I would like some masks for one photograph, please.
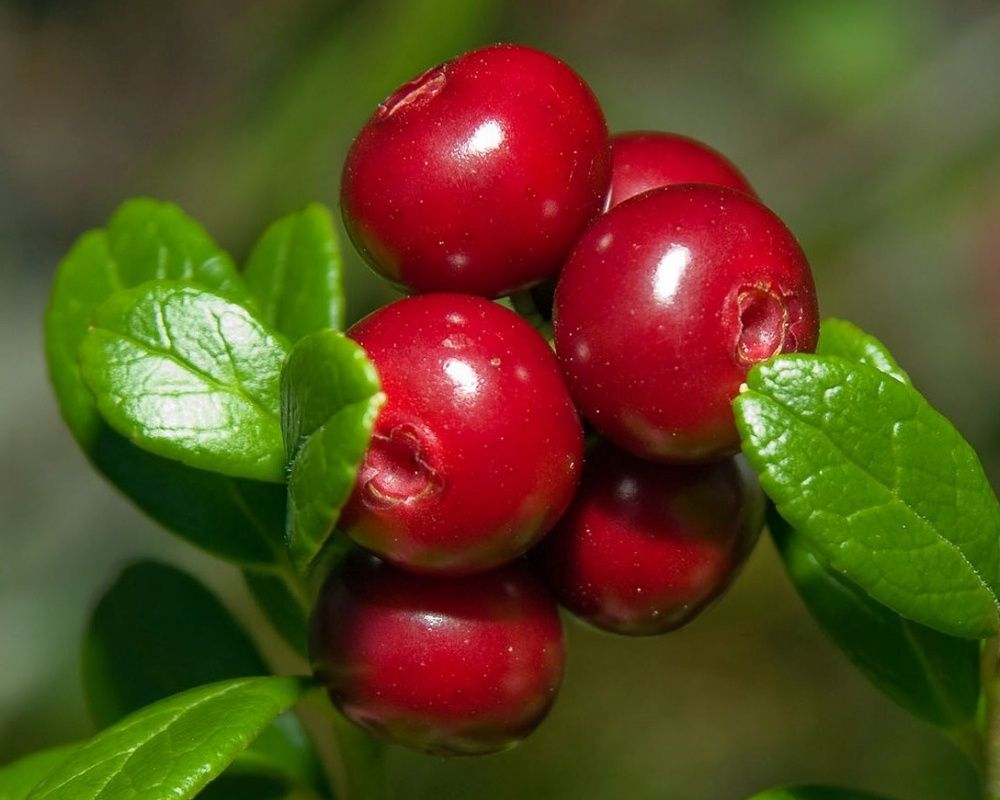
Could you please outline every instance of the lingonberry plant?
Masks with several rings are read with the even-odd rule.
[[[625,135],[609,142],[602,112],[586,84],[562,62],[526,47],[496,46],[468,54],[422,74],[389,97],[362,130],[344,165],[342,208],[349,235],[375,270],[417,296],[388,305],[344,332],[341,260],[329,211],[315,204],[265,230],[242,270],[174,205],[145,199],[126,201],[104,228],[84,234],[58,266],[45,323],[50,376],[66,424],[95,467],[164,528],[240,568],[262,610],[303,661],[302,676],[273,676],[250,638],[208,590],[176,568],[147,561],[129,566],[95,606],[83,647],[83,683],[99,733],[93,739],[35,754],[0,770],[0,798],[7,800],[147,800],[268,797],[376,799],[383,795],[383,741],[443,754],[487,753],[513,746],[542,722],[558,691],[565,654],[557,601],[591,625],[625,635],[661,633],[689,623],[729,586],[766,523],[793,581],[818,623],[872,682],[905,709],[952,736],[982,768],[985,797],[1000,798],[1000,603],[1000,507],[973,449],[920,394],[881,343],[844,320],[820,321],[810,269],[794,237],[722,155],[675,135]],[[316,703],[327,713],[340,752],[329,771],[293,706]],[[765,791],[758,800],[872,800],[863,791],[807,786]],[[542,299],[555,280],[554,319]],[[586,452],[578,411],[592,426]]]

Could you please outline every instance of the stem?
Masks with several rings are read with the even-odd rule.
[[[328,724],[327,730],[332,736],[334,753],[328,753],[333,759],[325,759],[327,770],[337,789],[336,796],[339,800],[388,800],[388,791],[385,746],[365,730],[349,721],[337,711],[324,693],[315,692],[309,699],[316,699],[311,705],[319,711]],[[315,602],[318,586],[292,569],[288,568],[281,571],[290,590],[308,612]],[[320,571],[326,575],[326,569]]]
[[[986,771],[985,743],[978,727],[974,723],[947,732],[952,741],[967,757],[975,767],[980,776],[984,776]]]
[[[386,747],[365,730],[346,719],[324,698],[323,706],[330,724],[335,742],[338,765],[335,774],[339,800],[389,800],[386,764]]]
[[[985,800],[1000,800],[1000,638],[992,638],[985,643],[982,659],[982,680],[985,703],[983,723],[984,792]]]

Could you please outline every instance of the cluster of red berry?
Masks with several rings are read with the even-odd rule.
[[[340,527],[364,549],[348,557],[327,582],[313,619],[315,669],[346,716],[393,741],[437,753],[484,753],[509,747],[537,726],[554,699],[563,672],[564,642],[555,602],[601,629],[626,634],[655,634],[680,627],[725,590],[757,539],[763,520],[763,499],[752,475],[734,456],[739,444],[730,404],[751,366],[780,352],[814,348],[819,316],[808,263],[790,231],[756,197],[743,175],[719,153],[682,136],[654,133],[609,135],[600,105],[584,81],[561,61],[527,47],[500,45],[475,51],[426,72],[388,97],[363,128],[347,157],[342,184],[342,211],[351,238],[373,269],[414,295],[367,316],[348,332],[374,362],[387,398]],[[536,328],[492,298],[533,291],[537,307],[551,311],[555,353]],[[586,458],[579,412],[595,431]]]

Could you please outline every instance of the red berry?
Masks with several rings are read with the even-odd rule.
[[[373,438],[359,472],[357,486],[341,517],[341,526],[358,544],[414,571],[466,573],[492,568],[522,554],[550,529],[571,500],[582,464],[582,429],[553,354],[543,338],[516,314],[490,301],[466,295],[436,294],[409,298],[384,307],[353,326],[347,334],[365,349],[378,371],[387,400],[376,421]]]
[[[630,132],[612,136],[612,179],[609,205],[613,207],[627,199],[651,189],[685,183],[699,183],[726,186],[755,196],[755,192],[737,167],[719,152],[700,142],[678,134],[655,132]]]
[[[689,461],[709,460],[737,452],[739,441],[730,404],[751,367],[777,353],[814,350],[818,333],[818,308],[809,265],[796,240],[778,217],[750,196],[724,187],[686,184],[646,192],[609,211],[586,232],[568,260],[557,287],[554,310],[555,345],[571,391],[582,414],[605,436],[638,456],[660,460]]]
[[[602,210],[610,179],[610,148],[604,116],[589,87],[566,64],[547,54],[522,46],[497,45],[468,53],[432,69],[404,85],[383,102],[359,134],[347,157],[342,180],[342,210],[349,235],[368,262],[384,277],[414,292],[453,291],[496,297],[533,284],[557,272],[582,230]]]
[[[673,630],[687,623],[727,589],[755,543],[763,523],[765,501],[754,476],[742,460],[729,459],[705,465],[667,465],[641,460],[604,444],[588,455],[581,488],[567,513],[536,552],[548,584],[559,602],[573,613],[601,629],[626,635],[648,635]]]
[[[332,702],[351,720],[396,743],[439,754],[481,754],[507,749],[532,732],[549,711],[561,681],[565,656],[562,630],[555,603],[522,561],[473,577],[430,578],[406,573],[372,557],[355,553],[330,577],[321,594],[312,622],[311,653],[317,675],[327,686]]]

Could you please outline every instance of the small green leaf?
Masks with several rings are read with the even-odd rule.
[[[306,337],[295,346],[282,373],[282,423],[286,449],[291,459],[286,537],[295,565],[304,571],[309,568],[333,530],[341,509],[352,491],[359,466],[367,448],[376,416],[384,400],[375,368],[358,345],[335,331],[325,330]]]
[[[83,235],[58,266],[45,321],[46,353],[50,375],[62,413],[75,439],[97,468],[155,520],[192,543],[223,558],[246,564],[271,564],[275,561],[276,546],[282,546],[286,493],[284,487],[229,478],[213,473],[194,469],[143,451],[110,429],[99,415],[93,395],[82,380],[78,356],[80,344],[90,325],[93,311],[123,285],[117,264],[111,257],[106,232],[94,231]],[[146,277],[155,275],[155,264],[149,264]]]
[[[295,342],[309,334],[325,328],[341,329],[344,317],[344,302],[342,286],[342,264],[339,246],[329,211],[323,205],[313,204],[302,211],[290,215],[272,224],[257,243],[248,261],[245,273],[245,279],[264,320]]]
[[[800,536],[773,511],[769,519],[769,528],[801,597],[820,626],[870,681],[906,710],[932,724],[944,727],[957,727],[974,719],[979,699],[979,644],[974,640],[951,637],[904,618],[874,600],[847,580],[826,567],[808,548]]]
[[[818,355],[840,356],[856,363],[866,364],[909,385],[910,380],[889,351],[879,340],[847,321],[838,319],[825,319],[822,324],[816,351]]]
[[[100,600],[92,615],[83,647],[83,681],[88,704],[98,727],[104,727],[153,702],[185,690],[226,679],[265,675],[271,673],[251,639],[215,596],[193,578],[170,566],[145,560],[128,566]],[[240,767],[255,774],[270,774],[303,784],[324,787],[318,758],[297,718],[286,714],[266,729],[239,759]]]
[[[158,702],[125,718],[77,749],[29,794],[28,800],[182,800],[193,797],[234,760],[267,725],[296,702],[306,685],[300,678],[260,677],[227,681],[198,688]]]
[[[308,609],[290,589],[284,578],[273,572],[248,568],[243,570],[243,577],[252,595],[282,638],[298,653],[308,659]]]
[[[155,278],[192,282],[234,300],[245,301],[249,298],[246,289],[230,257],[215,244],[200,225],[173,204],[146,198],[139,198],[123,202],[109,223],[107,231],[110,253],[116,265],[121,287],[131,287]]]
[[[45,319],[45,346],[50,375],[65,421],[81,444],[88,443],[97,435],[102,424],[91,393],[84,383],[80,374],[78,353],[80,343],[88,331],[93,310],[123,286],[117,267],[110,255],[107,234],[103,231],[91,231],[81,236],[59,265],[53,284],[50,302]]]
[[[915,389],[871,367],[838,357],[799,354],[778,357],[751,370],[747,388],[734,403],[745,452],[782,516],[803,535],[822,559],[878,601],[907,617],[947,634],[970,638],[986,637],[997,630],[1000,581],[1000,509],[975,452],[948,422]]]
[[[95,395],[101,415],[117,432],[154,454],[233,477],[277,481],[283,480],[284,455],[279,415],[279,375],[287,348],[282,339],[253,317],[245,308],[190,284],[158,280],[116,293],[99,308],[80,349],[83,378]]]
[[[30,754],[12,763],[0,767],[0,800],[24,800],[35,786],[45,778],[57,767],[67,759],[78,745],[69,744]]]
[[[874,794],[857,790],[832,787],[814,786],[802,786],[779,789],[773,789],[754,796],[749,800],[890,800],[886,796]]]

